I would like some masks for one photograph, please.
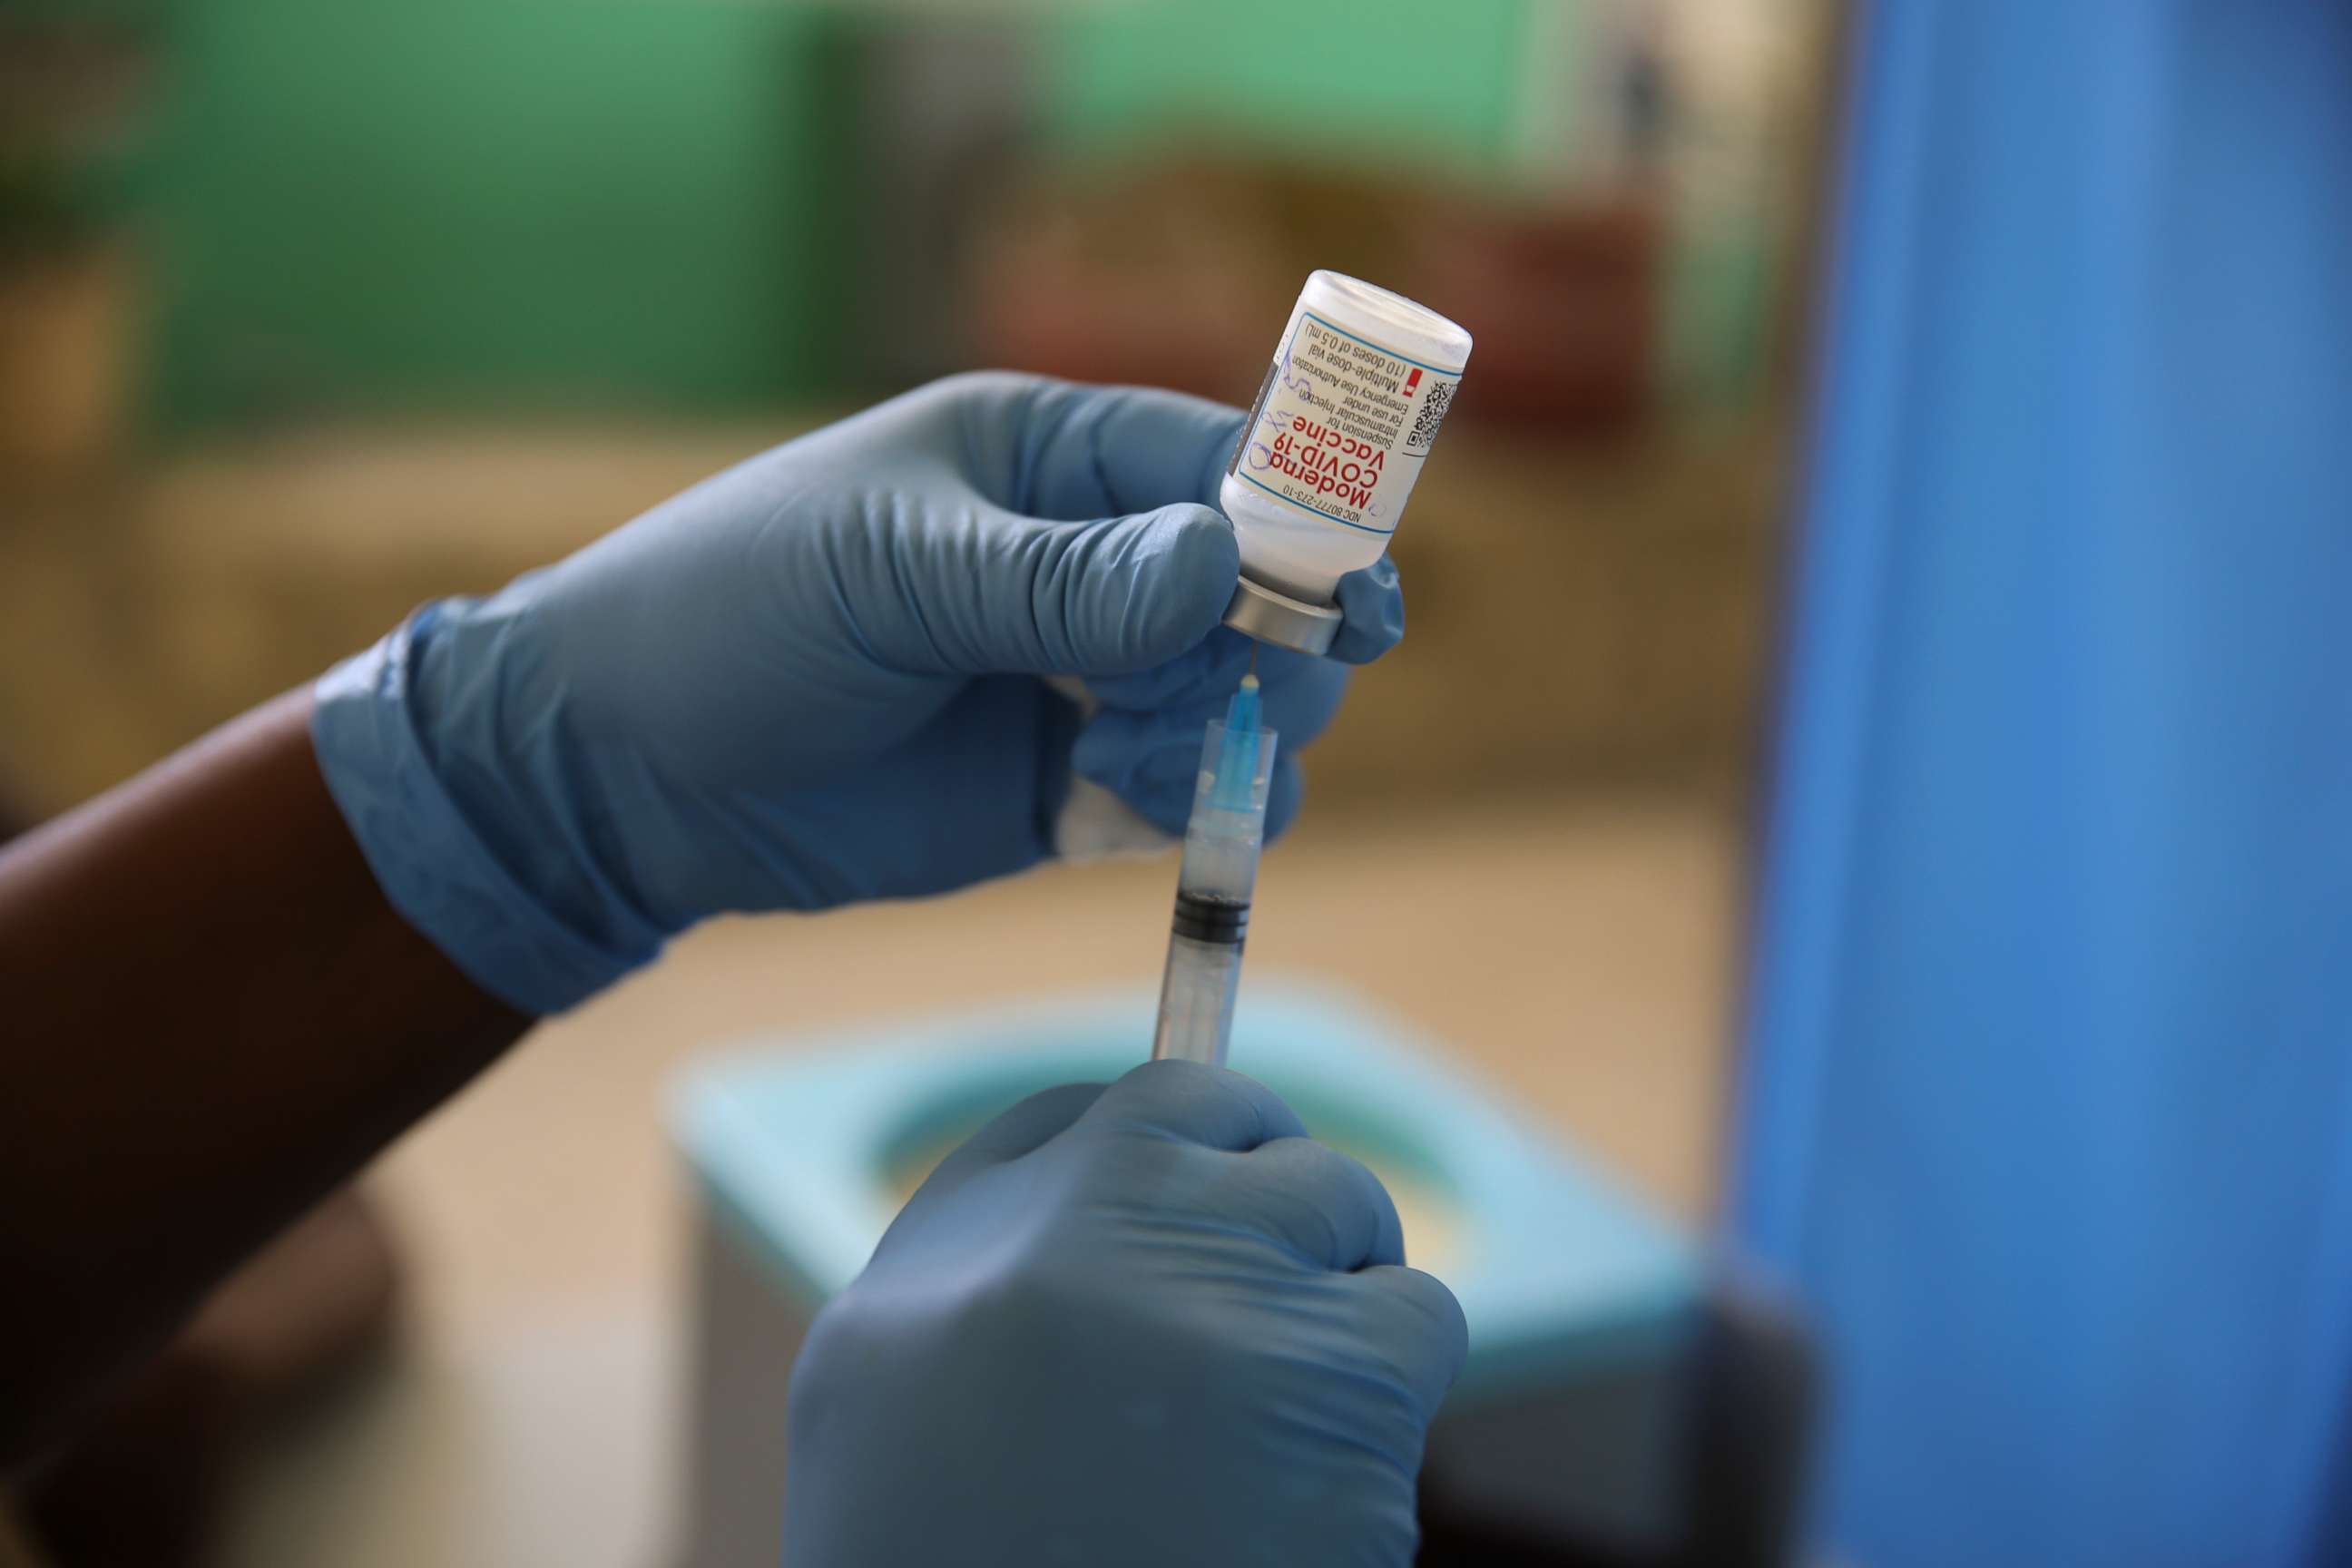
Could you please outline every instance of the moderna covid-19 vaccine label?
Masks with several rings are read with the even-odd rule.
[[[1392,531],[1465,367],[1425,363],[1338,325],[1301,305],[1293,317],[1229,470],[1236,479],[1291,506],[1347,527],[1383,534]]]

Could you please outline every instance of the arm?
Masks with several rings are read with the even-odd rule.
[[[0,1465],[11,1460],[110,1370],[159,1342],[220,1277],[501,1052],[530,1021],[476,986],[387,903],[323,784],[309,733],[310,695],[281,698],[0,854]]]

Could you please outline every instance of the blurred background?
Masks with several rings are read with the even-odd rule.
[[[0,0],[0,814],[21,826],[67,807],[373,638],[424,598],[497,586],[740,457],[940,373],[996,364],[1247,398],[1308,270],[1351,271],[1454,315],[1479,344],[1444,443],[1396,542],[1412,626],[1311,756],[1308,815],[1266,867],[1252,972],[1337,981],[1423,1027],[1667,1212],[1698,1218],[1714,1199],[1744,844],[1780,557],[1797,342],[1834,19],[1829,0],[842,0],[831,5],[709,0]],[[656,1563],[674,1523],[685,1196],[662,1133],[664,1079],[714,1039],[1156,977],[1171,868],[1151,862],[1056,869],[950,901],[698,931],[655,970],[549,1027],[387,1159],[324,1256],[368,1258],[383,1288],[349,1309],[374,1344],[359,1383],[187,1505],[222,1563]],[[1405,893],[1415,922],[1360,918]]]

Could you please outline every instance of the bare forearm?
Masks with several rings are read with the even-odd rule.
[[[384,901],[320,779],[309,740],[307,692],[271,703],[0,855],[0,1464],[14,1458],[114,1369],[164,1334],[227,1269],[493,1059],[530,1022],[476,987]]]

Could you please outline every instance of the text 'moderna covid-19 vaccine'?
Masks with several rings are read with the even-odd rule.
[[[1242,579],[1224,616],[1226,624],[1261,640],[1318,654],[1328,648],[1341,621],[1332,599],[1340,575],[1372,563],[1385,552],[1466,366],[1473,338],[1457,323],[1395,293],[1335,272],[1318,269],[1309,277],[1295,306],[1220,489],[1220,506],[1235,527],[1242,558]]]

